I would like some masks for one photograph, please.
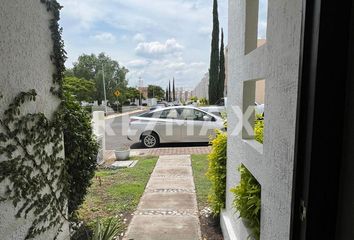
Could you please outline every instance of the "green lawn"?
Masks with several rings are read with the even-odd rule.
[[[90,228],[94,227],[95,223],[98,218],[105,222],[111,217],[115,217],[119,223],[123,223],[123,218],[128,217],[134,212],[144,191],[146,185],[157,161],[157,158],[153,157],[148,157],[144,158],[138,158],[139,161],[135,167],[115,170],[97,170],[95,177],[93,178],[93,182],[87,195],[85,201],[78,212],[78,217]],[[122,224],[122,231],[124,228],[123,224]]]
[[[195,184],[197,195],[198,206],[200,210],[207,206],[208,206],[208,196],[211,186],[211,184],[209,180],[205,175],[208,169],[208,161],[207,156],[209,155],[192,155],[192,165]]]

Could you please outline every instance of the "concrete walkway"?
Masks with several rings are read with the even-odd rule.
[[[201,239],[200,227],[194,182],[193,178],[190,155],[172,155],[168,156],[160,156],[155,168],[151,176],[141,200],[129,226],[125,239],[128,240],[197,240]]]

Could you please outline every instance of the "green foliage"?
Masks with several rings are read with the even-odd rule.
[[[115,238],[119,232],[120,228],[120,223],[111,218],[106,225],[102,223],[102,222],[98,220],[96,226],[92,239],[93,240],[111,240],[115,239]]]
[[[163,99],[165,95],[165,92],[160,86],[150,85],[148,87],[148,98],[152,98],[154,97],[160,100]]]
[[[98,145],[96,140],[93,135],[91,124],[91,119],[88,112],[78,104],[70,94],[65,93],[64,110],[63,114],[64,128],[64,136],[65,156],[67,164],[68,178],[68,208],[69,214],[74,213],[83,202],[96,168]]]
[[[252,235],[255,239],[259,239],[260,235],[260,219],[261,197],[261,187],[259,183],[244,165],[241,165],[238,170],[240,173],[240,182],[235,188],[231,189],[235,196],[234,200],[233,205],[237,210],[240,214],[240,217],[246,220],[247,227],[251,229]],[[255,137],[258,142],[263,143],[264,120],[261,115],[257,115],[255,125]]]
[[[64,92],[68,93],[73,96],[79,101],[84,101],[89,102],[94,101],[94,96],[96,92],[96,88],[95,83],[91,80],[80,79],[75,77],[65,77],[64,80],[63,88]]]
[[[212,33],[211,50],[210,64],[209,71],[209,103],[211,104],[215,104],[220,97],[219,94],[218,90],[219,74],[219,25],[218,12],[218,5],[217,0],[214,0],[213,5],[213,29]]]
[[[132,100],[139,99],[140,97],[140,92],[139,90],[135,88],[130,87],[128,88],[127,88],[125,93],[126,97],[126,99]]]
[[[67,219],[66,215],[67,183],[67,175],[65,161],[62,156],[63,151],[62,136],[62,104],[53,114],[49,120],[42,112],[28,113],[23,113],[23,104],[30,105],[36,100],[37,93],[34,89],[26,92],[22,92],[17,95],[4,113],[4,117],[0,121],[1,132],[0,137],[0,156],[5,160],[0,162],[0,183],[5,185],[5,191],[0,198],[0,202],[11,201],[17,212],[15,218],[27,218],[28,214],[33,213],[34,220],[24,239],[33,239],[54,227],[57,231],[56,237]],[[48,57],[55,67],[55,72],[52,76],[52,82],[51,93],[59,98],[63,98],[62,80],[66,55],[61,35],[62,30],[59,25],[61,5],[55,0],[41,0],[52,17],[49,22],[49,27],[53,44],[52,54]]]
[[[240,173],[240,182],[235,188],[231,189],[231,192],[234,193],[235,199],[234,197],[233,205],[239,213],[240,217],[244,219],[247,226],[252,232],[251,236],[256,239],[260,239],[260,220],[261,198],[261,187],[259,183],[244,165],[241,165],[238,170]]]
[[[254,130],[255,135],[255,139],[259,142],[263,144],[263,140],[264,124],[264,120],[262,116],[263,115],[257,115],[256,118]]]
[[[203,97],[204,98],[200,98],[199,100],[199,104],[202,106],[204,106],[208,105],[208,100],[207,99]]]
[[[103,73],[102,68],[104,69],[106,89],[107,93],[107,99],[111,102],[115,102],[118,98],[114,96],[114,92],[118,89],[122,94],[119,98],[119,102],[124,102],[126,98],[125,93],[124,95],[128,83],[126,79],[126,75],[129,71],[124,67],[120,66],[118,62],[105,55],[104,53],[100,53],[97,57],[95,54],[88,55],[84,54],[79,57],[77,62],[74,65],[73,69],[68,72],[72,71],[74,76],[81,79],[82,78],[88,80],[94,80],[96,87],[96,94],[92,97],[100,102],[104,100],[103,87]]]
[[[209,180],[206,175],[208,168],[208,156],[206,155],[192,155],[192,161],[193,175],[195,184],[197,199],[199,209],[202,210],[203,208],[208,206],[208,194],[210,190],[211,186],[211,182]]]
[[[133,160],[138,160],[138,162],[134,168],[114,169],[116,170],[106,169],[100,169],[96,171],[96,177],[92,179],[92,184],[85,198],[85,201],[77,212],[79,220],[84,222],[84,225],[90,230],[94,230],[98,218],[104,223],[113,216],[118,222],[123,223],[126,216],[134,212],[144,191],[146,185],[154,168],[157,161],[157,157],[147,157],[133,157]],[[120,232],[124,232],[124,225],[121,224]]]
[[[6,192],[0,197],[0,201],[11,201],[17,210],[16,217],[21,217],[26,218],[30,212],[34,213],[35,218],[30,228],[27,233],[26,239],[34,238],[38,235],[58,225],[63,226],[62,218],[66,219],[66,192],[67,186],[66,181],[67,175],[65,169],[65,162],[62,156],[63,151],[62,138],[61,117],[60,112],[56,112],[52,120],[47,119],[43,113],[34,113],[22,114],[22,107],[23,103],[30,104],[36,100],[37,93],[34,89],[28,92],[22,92],[17,96],[4,113],[4,118],[0,120],[0,125],[2,129],[0,136],[0,156],[7,160],[0,162],[0,183],[5,184]]]
[[[220,212],[225,206],[226,181],[226,171],[227,149],[227,133],[217,130],[217,134],[216,138],[211,141],[212,145],[212,150],[208,157],[209,163],[207,175],[212,184],[211,191],[209,195],[209,201],[214,214],[216,215],[220,214]]]
[[[219,99],[223,97],[224,97],[224,91],[226,74],[225,71],[225,65],[224,40],[224,36],[223,29],[221,29],[221,38],[220,55],[220,60],[219,65],[220,63],[219,69],[219,73],[218,90],[218,95]]]
[[[173,77],[173,88],[172,93],[173,101],[174,101],[178,100],[176,98],[175,82],[175,79]]]
[[[193,102],[197,102],[198,101],[198,97],[194,96],[193,96],[189,99]]]

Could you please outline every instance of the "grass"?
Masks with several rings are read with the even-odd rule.
[[[211,183],[207,177],[206,178],[206,173],[208,169],[208,155],[192,155],[192,165],[195,184],[197,197],[198,205],[200,210],[208,206],[208,195],[211,187]]]
[[[78,216],[80,220],[84,221],[85,225],[92,229],[95,227],[97,219],[100,219],[105,224],[110,218],[114,217],[116,222],[120,223],[120,230],[123,231],[124,229],[123,219],[130,216],[136,209],[147,183],[156,163],[157,159],[156,157],[135,158],[139,161],[133,168],[120,169],[114,170],[97,170],[91,186],[83,204],[78,211]]]

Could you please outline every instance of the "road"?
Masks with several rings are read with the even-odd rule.
[[[121,116],[111,119],[106,119],[106,149],[109,150],[117,150],[127,145],[132,147],[130,148],[134,148],[139,147],[140,143],[133,143],[132,141],[128,140],[126,136],[123,136],[123,128],[122,130],[123,124],[123,119],[127,119],[126,118]],[[141,114],[142,113],[138,113],[129,115],[130,116],[132,116]]]
[[[122,135],[123,131],[122,129],[123,125],[123,119],[126,119],[126,117],[117,117],[115,118],[106,120],[106,149],[109,150],[117,150],[125,146],[130,146],[131,149],[136,149],[145,148],[139,143],[135,143],[127,139],[127,137]],[[173,143],[169,144],[162,144],[158,147],[165,148],[173,148],[178,147],[176,148],[191,147],[204,146],[208,146],[208,144],[206,143]],[[136,113],[129,116],[131,116],[138,115],[142,113]]]

